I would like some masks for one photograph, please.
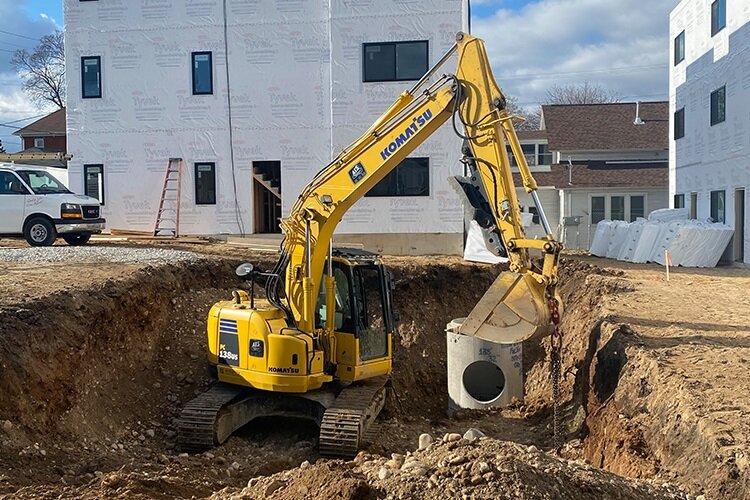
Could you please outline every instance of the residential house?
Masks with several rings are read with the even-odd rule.
[[[455,33],[467,27],[467,0],[384,1],[176,0],[153,2],[118,2],[64,0],[69,141],[71,185],[105,202],[103,213],[112,229],[153,231],[169,157],[184,159],[180,225],[182,234],[241,234],[278,232],[278,217],[288,212],[305,184],[341,150],[355,139],[454,44]],[[459,198],[446,179],[460,171],[460,141],[449,127],[442,127],[351,210],[338,227],[337,242],[345,242],[349,236],[373,249],[396,253],[460,253],[463,234],[463,213]]]
[[[539,186],[539,196],[553,230],[558,238],[563,239],[567,248],[587,249],[597,223],[604,219],[633,221],[654,210],[668,206],[668,102],[642,102],[581,105],[546,105],[542,107],[541,131],[518,134],[523,146],[531,156],[532,148],[536,150],[532,171]],[[519,187],[518,196],[524,211],[534,213],[534,223],[528,232],[531,237],[541,237],[543,231],[530,196]],[[516,183],[521,185],[520,175],[516,174]]]
[[[55,111],[12,133],[22,139],[23,152],[33,152],[62,153],[67,153],[66,126],[66,110],[63,108]],[[67,162],[63,160],[25,160],[24,163],[35,165],[62,168],[67,168]]]
[[[750,6],[747,1],[723,0],[682,0],[670,14],[670,190],[674,207],[688,207],[691,217],[725,223],[735,228],[734,237],[722,260],[750,263],[750,218],[746,210],[750,202],[750,79]]]

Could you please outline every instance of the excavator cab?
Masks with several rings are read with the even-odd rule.
[[[362,368],[370,365],[366,372],[370,376],[375,364],[381,366],[376,369],[384,375],[390,373],[391,347],[391,339],[396,326],[396,314],[393,309],[391,276],[389,272],[373,253],[350,249],[335,249],[333,253],[332,266],[332,273],[335,280],[335,326],[337,374],[341,379],[354,381],[361,379]],[[326,307],[326,287],[320,287],[315,313],[316,328],[322,329],[326,327],[327,314]]]

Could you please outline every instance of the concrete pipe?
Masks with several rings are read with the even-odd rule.
[[[523,389],[522,344],[498,344],[458,333],[458,329],[464,318],[452,320],[446,327],[447,337],[447,369],[449,400],[448,414],[452,414],[458,409],[482,409],[507,406],[515,399],[522,400],[524,393]]]

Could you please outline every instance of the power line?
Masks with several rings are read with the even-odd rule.
[[[39,39],[38,38],[28,37],[28,36],[15,33],[7,31],[1,30],[0,29],[0,33],[27,39],[35,41],[39,41]]]
[[[599,73],[604,73],[620,71],[631,71],[662,68],[667,68],[669,64],[657,64],[653,65],[648,65],[624,67],[606,68],[593,70],[569,72],[546,73],[530,74],[511,76],[502,76],[498,78],[499,81],[541,78],[574,75],[581,75]]]
[[[18,44],[16,44],[2,40],[0,40],[0,43],[16,47],[23,49],[27,48],[26,47]]]
[[[42,117],[47,115],[47,113],[43,113],[41,114],[32,116],[11,121],[0,124],[1,125],[9,125],[14,124],[19,122],[33,119]]]
[[[11,53],[15,53],[17,51],[13,50],[5,49],[0,48],[0,51],[5,52]]]

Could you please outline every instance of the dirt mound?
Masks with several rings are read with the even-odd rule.
[[[251,479],[245,489],[225,489],[211,496],[217,500],[265,499],[290,500],[304,498],[339,498],[352,500],[367,498],[498,498],[545,499],[549,498],[581,500],[607,498],[632,499],[688,498],[674,486],[656,485],[648,481],[628,480],[584,464],[562,460],[530,447],[480,436],[475,430],[470,430],[464,439],[458,434],[450,434],[434,441],[423,449],[405,455],[393,455],[390,459],[361,452],[353,462],[327,461],[310,464],[269,476]]]

